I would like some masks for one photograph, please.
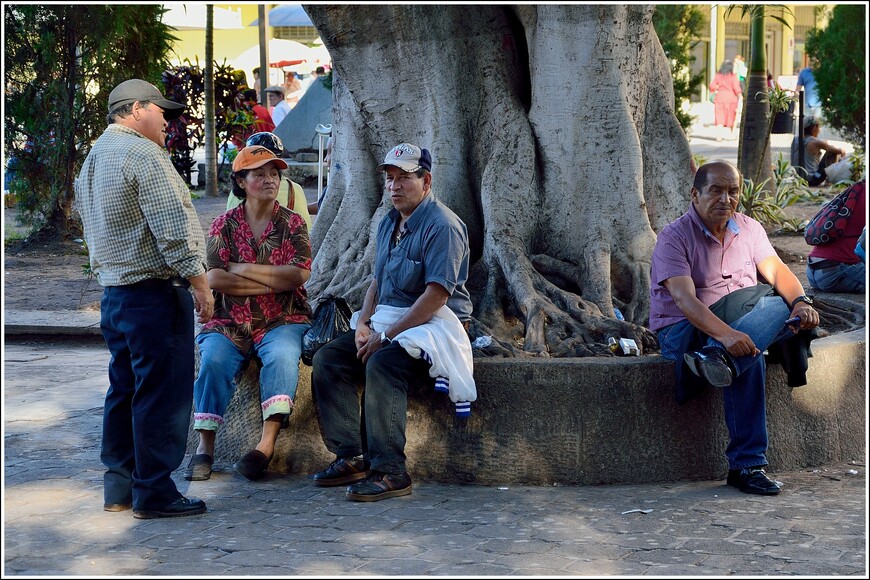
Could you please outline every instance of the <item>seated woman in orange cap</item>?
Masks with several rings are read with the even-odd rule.
[[[211,476],[216,430],[225,422],[224,415],[235,388],[233,380],[245,363],[255,355],[261,360],[260,382],[263,429],[259,443],[236,463],[235,469],[250,480],[259,479],[268,467],[280,429],[292,412],[298,379],[302,334],[310,326],[311,311],[304,286],[310,275],[311,251],[307,228],[302,217],[276,202],[282,170],[288,165],[265,146],[243,148],[233,162],[233,193],[244,201],[215,219],[208,234],[207,246],[208,278],[215,295],[215,313],[197,337],[201,358],[199,373],[194,385],[194,429],[199,433],[199,444],[185,474],[187,480],[205,480]]]

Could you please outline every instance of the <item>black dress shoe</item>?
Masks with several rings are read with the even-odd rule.
[[[733,378],[733,373],[728,361],[728,355],[723,349],[713,346],[705,346],[701,350],[693,352],[688,352],[684,354],[684,359],[687,365],[694,375],[704,378],[713,386],[718,387],[725,387],[731,385]]]
[[[329,487],[343,485],[359,481],[366,478],[367,472],[366,466],[363,459],[348,458],[338,458],[325,469],[312,475],[315,486]]]
[[[189,516],[201,514],[206,512],[206,505],[204,501],[195,499],[189,499],[182,496],[175,501],[159,509],[150,509],[146,510],[138,509],[133,509],[133,516],[138,519],[148,519]]]
[[[736,488],[745,493],[765,495],[774,495],[781,492],[781,487],[775,482],[768,478],[762,467],[752,467],[736,470],[729,470],[727,480],[727,484]]]

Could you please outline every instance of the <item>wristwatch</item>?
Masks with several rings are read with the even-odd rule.
[[[383,331],[380,336],[381,341],[381,345],[384,346],[391,343],[393,341],[387,336],[385,331]]]
[[[814,304],[813,299],[805,295],[801,295],[796,298],[791,302],[790,307],[793,309],[798,302],[803,302],[811,306]]]

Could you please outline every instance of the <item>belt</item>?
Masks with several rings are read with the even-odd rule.
[[[186,289],[190,287],[190,283],[187,279],[180,277],[173,277],[165,279],[157,278],[147,279],[131,284],[124,286],[129,289],[142,289],[163,288],[168,284],[175,287],[180,287]]]
[[[809,267],[813,270],[823,270],[839,266],[843,263],[834,260],[824,259],[808,263]]]

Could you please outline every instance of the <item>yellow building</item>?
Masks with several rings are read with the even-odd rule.
[[[245,53],[249,54],[254,47],[259,47],[258,4],[214,4],[214,60],[219,64],[225,63],[246,71],[249,86],[253,84],[252,70],[258,59],[249,66],[236,66],[236,60]],[[182,64],[187,61],[201,66],[205,65],[205,4],[193,3],[166,3],[165,7],[169,10],[162,20],[176,29],[174,35],[179,39],[173,44],[174,54],[171,60],[176,64]],[[311,45],[318,37],[314,26],[266,26],[266,39],[291,40]],[[281,68],[271,68],[269,84],[281,84],[285,78]],[[290,7],[286,5],[264,4],[266,14],[274,7]],[[269,55],[274,62],[276,55]],[[251,60],[245,59],[246,64]],[[258,53],[257,48],[252,51]]]

